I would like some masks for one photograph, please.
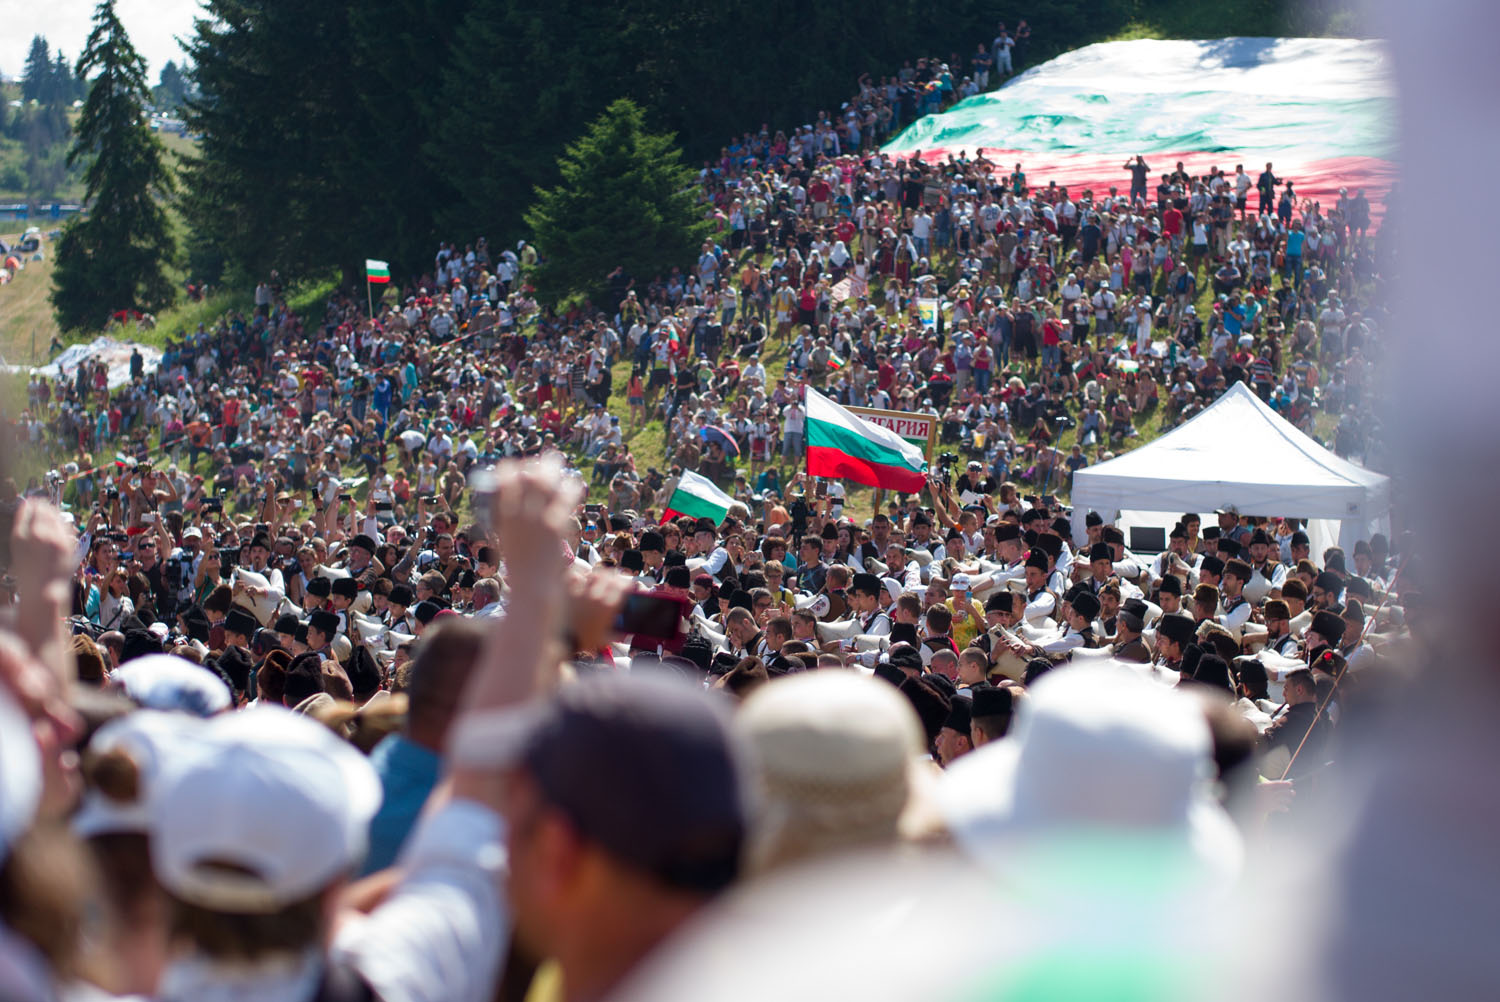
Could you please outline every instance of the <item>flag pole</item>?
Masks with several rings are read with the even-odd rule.
[[[367,285],[367,306],[369,319],[373,322],[373,311],[372,284],[370,280],[369,270],[367,265],[366,287]]]

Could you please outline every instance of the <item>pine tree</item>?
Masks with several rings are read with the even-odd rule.
[[[82,83],[74,74],[72,68],[64,54],[59,49],[55,54],[49,84],[49,95],[46,103],[65,105],[69,105],[83,94]]]
[[[364,257],[373,250],[365,235],[372,213],[364,188],[386,182],[369,171],[354,185],[350,158],[357,158],[370,129],[359,98],[361,83],[351,63],[350,12],[354,0],[290,3],[279,0],[206,0],[189,46],[197,92],[184,107],[188,128],[202,137],[195,154],[185,161],[183,209],[191,225],[189,265],[196,277],[217,281],[224,267],[242,276],[262,275],[274,268],[293,276],[320,274],[337,265],[347,278],[357,276]]]
[[[91,81],[68,157],[69,166],[86,160],[85,183],[89,214],[68,224],[57,247],[52,300],[61,327],[67,331],[103,324],[112,312],[125,309],[158,310],[171,304],[176,290],[163,269],[175,253],[175,241],[161,201],[174,191],[174,179],[166,164],[164,149],[143,118],[147,93],[144,59],[136,52],[116,15],[114,0],[103,0],[95,10],[92,30],[77,65],[77,77]]]
[[[693,172],[683,164],[672,136],[647,132],[643,111],[630,99],[616,99],[559,158],[560,186],[537,190],[535,202],[525,215],[544,260],[537,277],[539,291],[547,297],[600,290],[605,276],[618,264],[636,274],[649,274],[693,258],[713,227],[697,201]]]
[[[153,102],[158,110],[163,112],[173,110],[184,102],[188,93],[187,80],[174,62],[169,60],[163,66],[160,72],[158,85],[152,92]]]
[[[41,35],[33,36],[24,68],[21,87],[23,101],[36,101],[46,103],[52,72],[53,63],[48,44]]]

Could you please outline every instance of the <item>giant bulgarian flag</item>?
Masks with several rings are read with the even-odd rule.
[[[899,437],[895,432],[855,415],[812,388],[806,390],[805,437],[808,473],[813,476],[849,480],[874,487],[910,493],[921,491],[925,487],[927,464],[919,448]]]
[[[1141,154],[1150,168],[1148,195],[1154,199],[1156,184],[1181,161],[1189,175],[1202,176],[1215,165],[1231,176],[1240,162],[1253,181],[1272,161],[1274,175],[1291,180],[1301,200],[1318,199],[1326,212],[1337,199],[1339,187],[1363,188],[1377,219],[1396,174],[1394,78],[1387,45],[1380,40],[1238,37],[1212,40],[1135,40],[1088,45],[1025,71],[997,90],[963,100],[945,112],[919,119],[883,148],[886,154],[932,162],[982,153],[1003,179],[1021,162],[1029,187],[1066,186],[1075,199],[1086,188],[1101,196],[1114,185],[1123,196],[1131,190],[1125,160]],[[1248,207],[1258,211],[1260,199],[1252,186]]]
[[[684,516],[695,518],[710,518],[716,525],[723,522],[733,501],[710,480],[692,471],[684,471],[668,503],[660,522]]]

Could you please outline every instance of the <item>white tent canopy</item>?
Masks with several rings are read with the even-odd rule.
[[[1336,456],[1274,412],[1243,383],[1236,383],[1219,399],[1195,417],[1152,442],[1109,461],[1077,471],[1071,492],[1075,538],[1083,538],[1085,513],[1093,509],[1112,522],[1122,511],[1206,512],[1232,505],[1243,515],[1338,521],[1338,544],[1348,549],[1358,540],[1384,528],[1389,509],[1388,478]]]

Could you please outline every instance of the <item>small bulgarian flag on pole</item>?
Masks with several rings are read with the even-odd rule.
[[[831,354],[828,363],[829,370],[837,370],[841,369],[846,365],[846,361],[835,354]]]
[[[710,519],[717,525],[723,522],[733,501],[710,480],[692,471],[684,471],[666,506],[661,522],[684,516]]]
[[[367,282],[373,284],[386,284],[390,282],[390,275],[388,262],[374,259],[366,259],[365,263],[367,274]]]

